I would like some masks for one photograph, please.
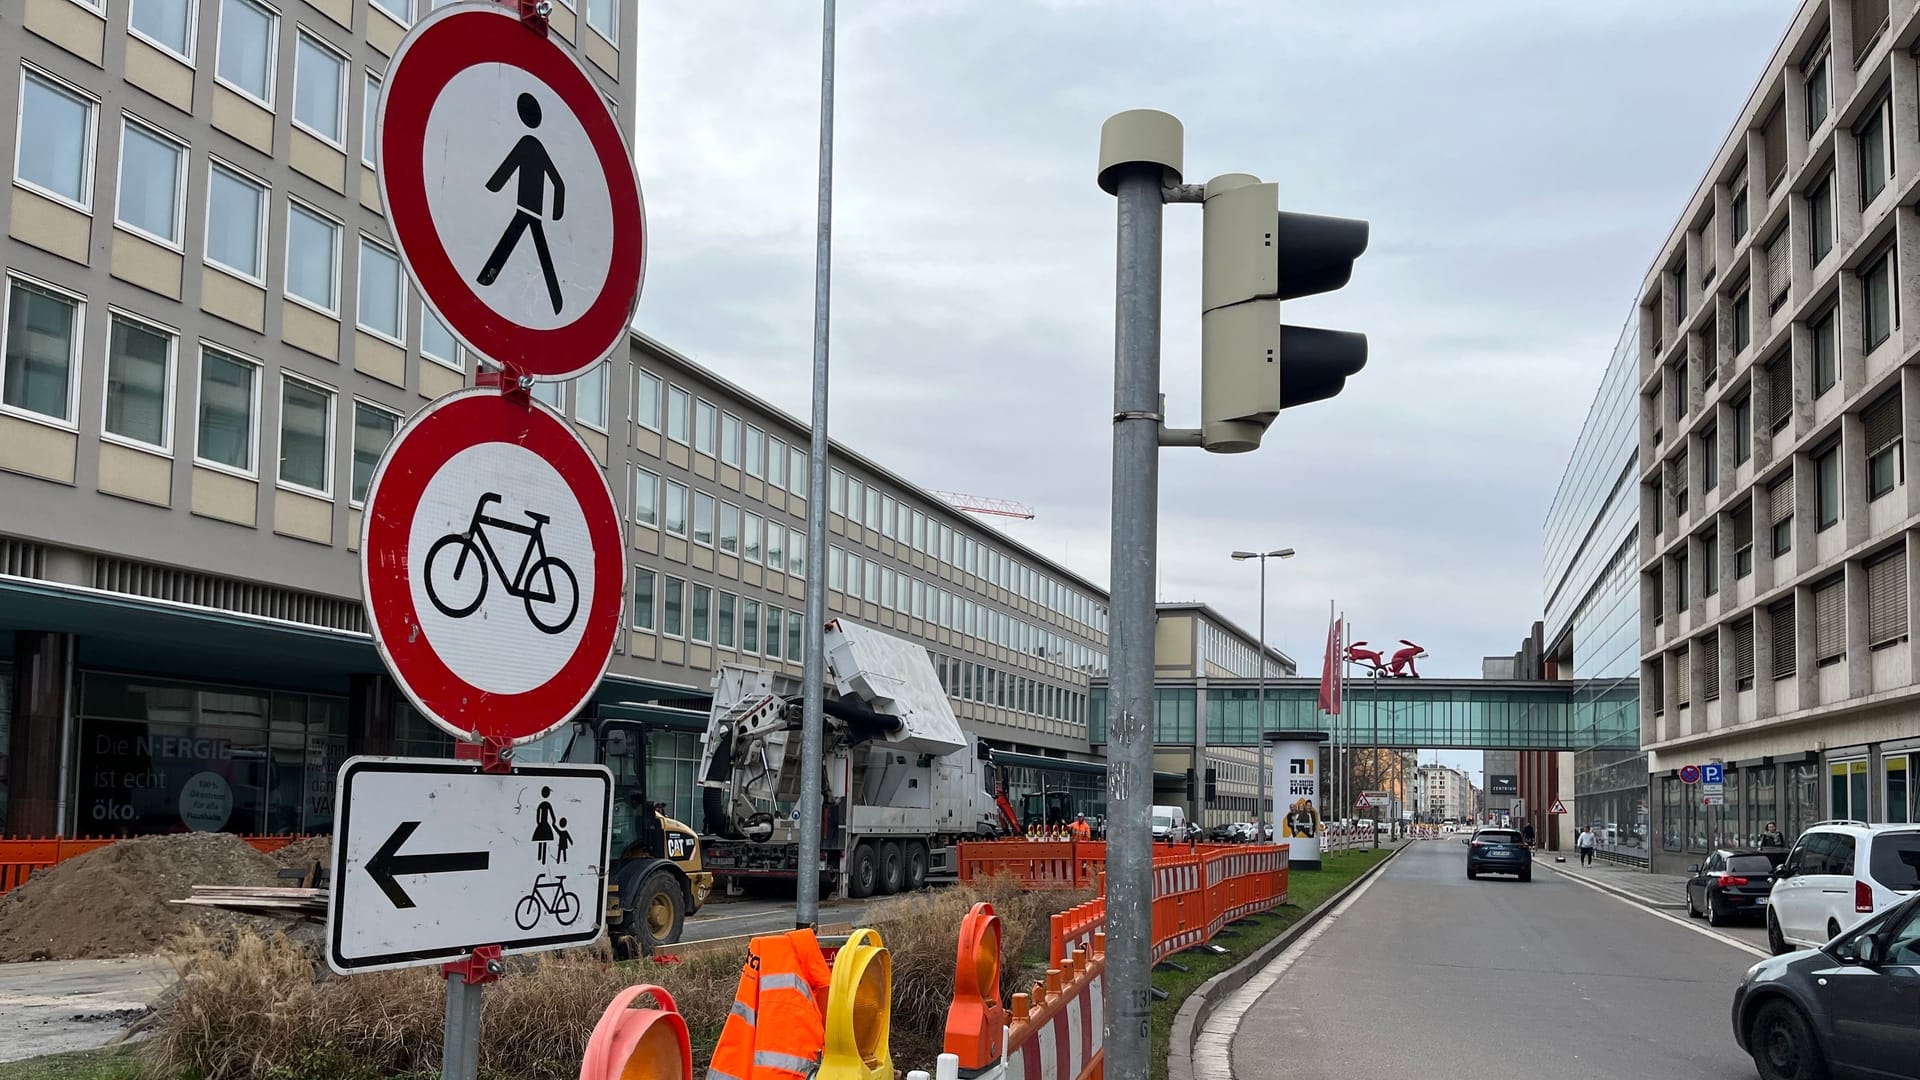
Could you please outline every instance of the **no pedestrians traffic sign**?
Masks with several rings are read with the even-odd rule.
[[[441,321],[473,352],[534,376],[566,379],[590,369],[623,341],[639,294],[644,266],[644,213],[630,150],[610,109],[587,71],[562,43],[529,30],[506,4],[458,3],[435,10],[417,23],[397,48],[380,90],[376,172],[394,236],[409,274]]]

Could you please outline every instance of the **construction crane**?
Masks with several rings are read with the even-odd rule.
[[[946,491],[935,490],[929,493],[956,509],[975,514],[1003,517],[1019,520],[1034,520],[1035,512],[1023,504],[1012,501]]]

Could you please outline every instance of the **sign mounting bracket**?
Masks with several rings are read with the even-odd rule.
[[[549,33],[549,17],[552,9],[551,0],[516,0],[521,21],[532,31],[544,38]]]

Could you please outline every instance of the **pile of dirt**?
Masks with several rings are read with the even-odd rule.
[[[279,863],[229,833],[186,833],[135,838],[118,842],[35,873],[27,882],[0,898],[0,962],[46,959],[99,958],[152,952],[193,925],[217,933],[245,926],[270,931],[273,922],[209,909],[172,905],[168,901],[189,896],[194,885],[276,886]]]
[[[299,840],[274,853],[274,857],[282,868],[306,871],[316,862],[321,866],[323,873],[330,872],[332,856],[332,836],[320,835]],[[283,882],[282,884],[294,885],[298,882]]]

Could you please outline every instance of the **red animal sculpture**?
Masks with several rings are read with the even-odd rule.
[[[1414,662],[1423,651],[1421,646],[1401,638],[1401,643],[1404,647],[1395,651],[1392,655],[1388,670],[1392,676],[1419,678]]]
[[[1356,641],[1348,645],[1346,658],[1348,662],[1368,665],[1375,671],[1383,670],[1386,665],[1381,653],[1371,649],[1363,648],[1367,643],[1363,641]]]

